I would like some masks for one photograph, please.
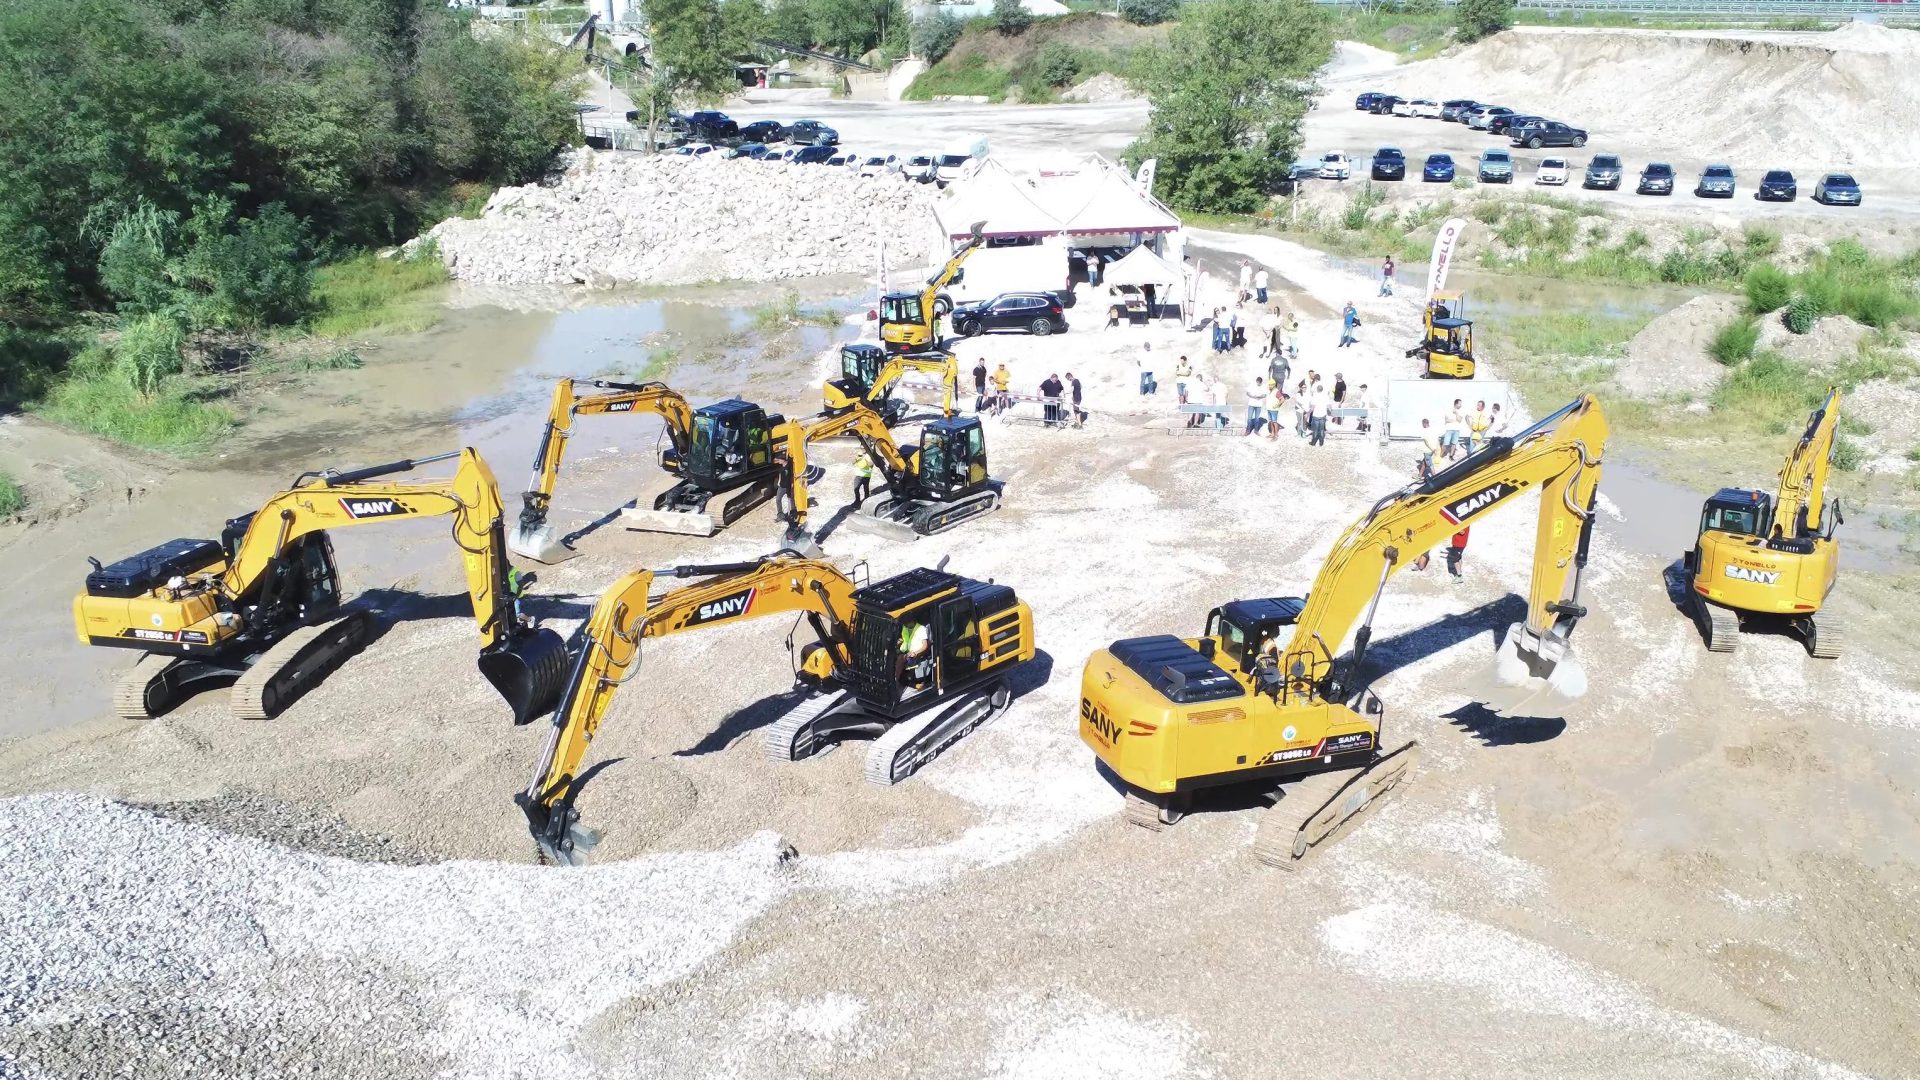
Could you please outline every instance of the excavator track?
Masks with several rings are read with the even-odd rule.
[[[1150,796],[1130,788],[1126,793],[1124,810],[1125,820],[1130,825],[1156,833],[1162,831],[1169,825],[1177,824],[1185,815],[1185,808],[1192,798],[1189,794],[1179,793],[1163,796]]]
[[[150,719],[163,713],[168,703],[164,698],[164,685],[156,686],[172,664],[173,658],[157,653],[147,653],[140,656],[135,665],[117,682],[114,692],[114,705],[116,714],[125,719],[134,720]]]
[[[1822,611],[1806,618],[1805,629],[1807,647],[1812,658],[1833,659],[1838,657],[1845,648],[1846,630],[1844,622],[1837,616]]]
[[[1739,641],[1739,618],[1733,610],[1700,598],[1696,595],[1694,601],[1697,617],[1706,640],[1706,646],[1710,652],[1725,653],[1734,651]]]
[[[851,692],[841,691],[818,694],[803,701],[764,730],[763,747],[767,758],[778,761],[797,761],[813,756],[822,751],[811,726],[852,698]]]
[[[231,708],[236,719],[256,721],[276,716],[367,644],[372,619],[365,611],[356,613],[298,629],[261,654],[232,687]]]
[[[962,738],[1004,712],[1011,701],[1011,689],[1001,682],[985,692],[972,694],[926,716],[902,721],[891,727],[872,744],[865,763],[864,775],[867,782],[889,787],[908,778]]]
[[[1002,505],[999,491],[983,491],[948,504],[897,499],[889,491],[881,491],[864,501],[856,513],[848,517],[846,524],[854,530],[905,542],[951,529],[966,521],[995,511]]]
[[[1360,769],[1336,770],[1316,774],[1284,787],[1281,800],[1263,814],[1254,842],[1254,855],[1264,864],[1290,872],[1296,871],[1311,852],[1336,840],[1352,822],[1382,800],[1409,776],[1419,757],[1418,742],[1409,742]]]

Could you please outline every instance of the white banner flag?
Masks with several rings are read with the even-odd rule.
[[[1427,283],[1426,300],[1430,303],[1437,292],[1444,288],[1447,276],[1457,248],[1460,236],[1467,222],[1459,218],[1450,218],[1441,227],[1435,238],[1430,261]]]
[[[1136,189],[1143,194],[1151,196],[1154,181],[1157,170],[1157,158],[1143,160],[1137,171],[1135,182]]]

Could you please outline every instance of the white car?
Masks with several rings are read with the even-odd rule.
[[[1414,101],[1408,100],[1400,100],[1395,102],[1391,108],[1391,115],[1407,117],[1413,115],[1413,109]]]
[[[1408,104],[1408,115],[1423,118],[1440,118],[1443,107],[1440,103],[1426,99],[1416,99]]]
[[[1321,179],[1330,179],[1345,180],[1351,177],[1351,164],[1346,154],[1337,152],[1324,154],[1321,160],[1320,175]]]
[[[1558,186],[1566,184],[1568,177],[1568,163],[1565,159],[1549,158],[1542,160],[1536,170],[1534,181],[1536,185],[1553,185]]]
[[[872,177],[882,175],[889,172],[901,172],[901,164],[899,158],[895,155],[866,157],[859,166],[858,173],[861,177]]]
[[[676,149],[676,153],[683,156],[699,156],[711,153],[716,149],[710,144],[701,142],[683,144]]]

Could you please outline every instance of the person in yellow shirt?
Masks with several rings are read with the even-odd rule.
[[[1001,362],[997,367],[992,377],[996,392],[996,412],[1001,412],[1010,407],[1011,403],[1009,394],[1011,377],[1005,363]]]
[[[1468,419],[1469,437],[1468,454],[1478,451],[1486,442],[1487,434],[1492,422],[1484,401],[1478,401],[1474,411]]]
[[[1435,457],[1441,453],[1442,445],[1439,433],[1432,428],[1430,418],[1421,418],[1421,435],[1423,450],[1421,458],[1421,479],[1432,476]]]

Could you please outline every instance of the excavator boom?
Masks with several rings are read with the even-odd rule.
[[[1831,387],[1820,407],[1810,415],[1805,431],[1783,462],[1770,535],[1789,538],[1807,535],[1818,530],[1825,510],[1825,491],[1834,451],[1840,414],[1841,393],[1839,387]]]

